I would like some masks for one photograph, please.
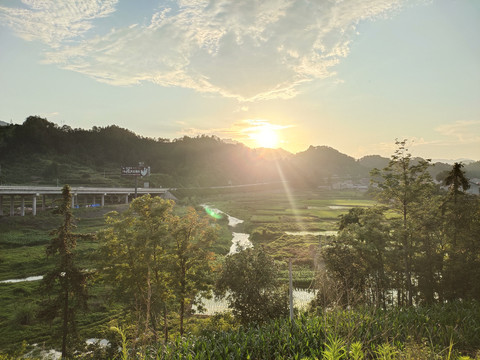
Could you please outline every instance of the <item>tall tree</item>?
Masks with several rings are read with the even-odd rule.
[[[57,260],[54,268],[45,275],[41,285],[43,291],[51,296],[44,302],[40,316],[47,319],[52,320],[59,315],[62,319],[62,358],[65,359],[71,356],[72,348],[72,336],[75,335],[75,315],[78,309],[86,309],[87,303],[87,274],[77,267],[75,263],[75,250],[77,239],[84,236],[72,232],[75,227],[74,222],[74,218],[71,211],[71,195],[69,185],[64,185],[62,192],[62,202],[57,212],[63,216],[63,221],[60,227],[52,232],[53,237],[46,250],[47,256],[55,256]]]
[[[216,228],[210,225],[207,218],[201,219],[198,214],[193,208],[189,208],[185,216],[172,218],[171,234],[173,239],[171,251],[172,255],[171,259],[172,263],[171,269],[172,283],[179,306],[180,324],[180,334],[183,335],[184,331],[184,319],[188,306],[194,303],[200,293],[209,293],[213,284],[213,277],[212,261],[214,254],[208,250],[217,236]]]
[[[476,254],[479,254],[480,247],[478,240],[479,219],[480,215],[479,208],[479,197],[475,195],[470,195],[465,192],[470,187],[468,178],[466,178],[462,163],[455,163],[445,179],[443,184],[449,187],[448,192],[444,198],[442,208],[444,224],[443,228],[447,243],[445,266],[443,280],[446,300],[450,300],[459,298],[464,299],[479,296],[473,289],[479,289],[474,283],[479,280],[477,269],[480,259]]]
[[[460,217],[462,213],[462,205],[464,204],[459,204],[459,198],[465,195],[470,186],[469,181],[465,176],[465,172],[462,170],[463,164],[455,162],[447,176],[444,180],[444,185],[449,187],[448,195],[445,202],[444,206],[448,207],[448,203],[453,201],[453,203],[450,207],[450,219],[453,223],[453,232],[452,237],[453,243],[453,247],[456,247],[457,238],[460,224]]]
[[[433,191],[433,182],[427,170],[430,164],[430,160],[417,159],[413,160],[409,152],[406,144],[407,140],[398,141],[397,139],[396,144],[397,148],[392,156],[388,166],[381,171],[377,169],[372,170],[372,182],[378,186],[378,198],[399,214],[402,220],[401,227],[398,231],[401,243],[404,272],[404,279],[406,291],[406,298],[408,305],[412,306],[414,292],[412,282],[412,271],[413,245],[411,213],[414,208],[420,206],[427,193]]]
[[[449,191],[451,195],[452,195],[454,199],[454,203],[457,203],[457,197],[459,194],[461,195],[467,191],[470,187],[468,178],[466,178],[465,173],[462,169],[464,167],[463,163],[459,163],[455,162],[451,170],[447,175],[447,176],[444,180],[444,185],[449,187]],[[459,189],[462,188],[463,192]]]

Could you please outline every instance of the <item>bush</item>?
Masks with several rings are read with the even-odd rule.
[[[30,325],[33,323],[36,316],[36,311],[35,307],[31,304],[24,304],[19,307],[14,311],[13,318],[13,323],[16,325]]]

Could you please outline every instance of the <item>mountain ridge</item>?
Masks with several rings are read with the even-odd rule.
[[[356,159],[326,145],[311,146],[304,151],[294,154],[282,149],[257,148],[252,149],[241,143],[225,142],[218,137],[202,135],[194,138],[186,136],[172,140],[160,138],[155,139],[140,136],[129,130],[113,125],[105,127],[94,127],[90,130],[76,129],[66,126],[60,126],[36,116],[31,116],[21,125],[11,125],[0,127],[0,182],[12,184],[28,183],[49,184],[56,182],[83,185],[107,185],[114,186],[128,184],[131,180],[120,176],[120,166],[136,166],[140,161],[151,167],[152,175],[149,179],[151,186],[220,186],[232,184],[260,183],[287,180],[297,186],[317,187],[330,184],[333,179],[357,179],[368,178],[370,170],[375,167],[384,168],[390,160],[375,154]],[[466,165],[467,174],[472,169],[471,177],[480,177],[480,161]],[[433,177],[452,166],[441,164],[430,169]]]

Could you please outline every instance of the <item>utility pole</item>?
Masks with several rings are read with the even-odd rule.
[[[138,182],[138,176],[135,176],[135,199],[137,198],[137,194]]]
[[[292,270],[292,259],[289,259],[289,293],[290,313],[290,321],[293,322],[294,315],[293,306],[293,289]]]

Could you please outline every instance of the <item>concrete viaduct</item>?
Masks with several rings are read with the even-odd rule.
[[[4,216],[4,201],[6,197],[10,199],[9,213],[11,217],[15,214],[15,201],[20,202],[20,215],[24,217],[26,210],[26,202],[31,206],[31,213],[35,216],[37,212],[37,198],[41,197],[41,207],[44,211],[46,207],[47,197],[59,198],[62,193],[62,187],[30,186],[0,186],[0,216]],[[89,187],[71,187],[72,201],[72,208],[79,204],[79,197],[91,200],[90,204],[95,204],[98,199],[100,200],[99,206],[105,206],[105,197],[108,195],[124,196],[125,200],[125,204],[128,204],[130,195],[135,194],[135,188],[111,188]],[[167,188],[138,188],[136,193],[140,196],[146,194],[150,194],[169,198],[173,197]]]

